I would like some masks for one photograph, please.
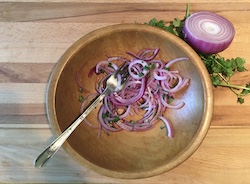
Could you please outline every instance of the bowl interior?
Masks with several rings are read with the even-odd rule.
[[[164,124],[159,121],[153,129],[143,132],[131,132],[123,131],[116,133],[111,133],[108,137],[103,131],[100,138],[97,137],[98,131],[82,123],[68,139],[64,147],[72,156],[85,165],[101,173],[112,177],[131,178],[137,178],[146,177],[162,173],[178,165],[190,156],[197,148],[202,141],[207,131],[211,119],[212,105],[212,92],[208,75],[200,59],[194,51],[185,43],[180,39],[159,29],[143,25],[116,25],[92,32],[82,38],[66,51],[59,61],[52,74],[49,87],[47,107],[49,119],[52,125],[56,135],[58,135],[65,129],[79,116],[81,103],[78,100],[79,95],[85,96],[88,94],[80,93],[76,84],[75,79],[76,72],[84,65],[82,69],[81,82],[91,93],[95,93],[95,85],[96,77],[88,78],[89,71],[100,61],[106,59],[106,55],[115,56],[122,56],[130,58],[124,51],[138,52],[141,48],[161,48],[157,58],[166,61],[179,57],[189,57],[190,60],[178,62],[170,68],[179,70],[182,76],[190,79],[190,85],[177,94],[176,98],[173,103],[177,103],[180,101],[185,101],[185,105],[182,109],[174,110],[168,109],[165,116],[173,125],[175,137],[171,139],[166,136],[166,130],[159,127]],[[97,124],[97,117],[98,107],[86,118],[94,124]]]

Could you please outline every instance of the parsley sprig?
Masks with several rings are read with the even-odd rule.
[[[169,32],[183,39],[184,39],[184,36],[182,31],[186,18],[190,16],[190,8],[189,4],[187,4],[185,17],[182,20],[178,18],[176,18],[172,21],[168,22],[166,22],[163,20],[158,20],[154,18],[149,21],[149,23],[144,23],[149,25],[161,28],[168,32]]]
[[[237,94],[237,102],[241,104],[245,102],[243,97],[250,94],[250,83],[246,84],[246,86],[242,86],[231,84],[230,81],[231,77],[237,72],[243,72],[247,70],[244,66],[245,62],[245,59],[240,57],[235,58],[227,59],[218,55],[219,54],[208,55],[204,55],[200,54],[200,56],[206,67],[210,75],[211,80],[213,85],[216,87],[218,86],[227,87],[231,89],[233,93]]]
[[[232,91],[237,97],[237,102],[241,104],[244,103],[244,96],[249,95],[250,95],[250,83],[248,83],[244,86],[236,85],[230,83],[230,80],[233,75],[237,72],[243,72],[247,70],[244,66],[245,62],[245,59],[240,57],[233,58],[229,59],[226,59],[218,54],[204,55],[206,54],[198,53],[200,57],[205,65],[210,75],[211,80],[213,85],[216,87],[221,86],[230,88]],[[154,18],[150,20],[147,24],[153,26],[158,27],[179,37],[185,41],[185,39],[182,31],[186,18],[190,16],[190,8],[189,4],[187,4],[186,11],[186,13],[183,19],[175,18],[174,20],[169,22],[165,22],[164,20],[158,20]]]

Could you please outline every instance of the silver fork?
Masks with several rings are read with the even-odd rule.
[[[101,94],[97,97],[95,99],[86,109],[67,129],[63,131],[61,135],[50,144],[36,159],[34,163],[35,167],[41,167],[51,158],[52,158],[59,149],[71,134],[85,118],[103,99],[105,96],[113,92],[121,90],[124,86],[129,77],[128,68],[127,64],[125,63],[115,71],[108,79],[106,83],[106,87],[102,94]],[[121,75],[121,83],[119,87],[117,87],[118,85],[118,75]]]

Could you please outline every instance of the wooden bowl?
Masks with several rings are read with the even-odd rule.
[[[75,79],[76,72],[84,65],[83,74],[81,78],[82,82],[91,92],[95,92],[95,78],[88,78],[87,75],[90,69],[95,66],[98,62],[106,58],[106,55],[114,56],[123,56],[128,57],[124,51],[131,51],[135,53],[143,48],[160,48],[160,52],[157,57],[165,61],[178,57],[189,57],[190,61],[178,62],[172,67],[179,70],[182,76],[190,79],[190,84],[188,88],[179,93],[175,102],[181,101],[185,101],[185,106],[178,110],[168,110],[165,115],[173,124],[175,133],[175,137],[171,139],[166,136],[166,130],[161,130],[162,122],[158,122],[154,128],[150,130],[142,132],[132,132],[122,131],[115,133],[110,132],[110,136],[103,134],[99,139],[97,135],[98,130],[92,128],[83,123],[77,128],[64,145],[64,149],[79,163],[97,172],[110,177],[121,178],[142,178],[157,175],[167,171],[179,165],[192,155],[202,142],[209,128],[212,115],[213,105],[213,95],[211,82],[207,71],[200,58],[192,48],[178,37],[157,28],[145,25],[131,24],[121,24],[107,27],[94,31],[84,36],[75,43],[65,52],[56,65],[50,78],[47,96],[47,109],[48,117],[55,135],[57,136],[65,129],[79,116],[81,103],[78,100],[78,96],[81,95],[76,84]],[[89,121],[97,123],[97,108],[87,117]]]

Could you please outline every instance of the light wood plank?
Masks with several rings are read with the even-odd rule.
[[[177,2],[173,3],[169,2],[159,3],[160,2],[148,3],[142,3],[138,2],[128,3],[112,3],[90,2],[59,3],[55,3],[31,2],[33,3],[25,2],[18,2],[14,3],[8,3],[0,4],[0,11],[2,12],[2,16],[0,17],[0,21],[21,21],[19,22],[28,21],[46,21],[56,19],[60,19],[64,22],[64,18],[70,20],[74,22],[74,19],[68,19],[69,18],[82,17],[86,16],[89,17],[93,16],[99,19],[91,19],[91,23],[97,21],[100,23],[100,14],[105,15],[106,18],[104,22],[114,22],[114,20],[121,22],[123,21],[121,14],[126,15],[137,13],[143,17],[148,16],[157,16],[161,14],[161,17],[167,18],[169,13],[170,14],[177,16],[181,15],[181,19],[185,14],[186,2]],[[194,12],[202,10],[212,11],[223,15],[228,18],[233,17],[231,12],[239,11],[243,9],[248,10],[250,6],[250,3],[246,1],[245,3],[231,2],[231,6],[225,6],[225,2],[219,1],[218,2],[215,7],[213,3],[203,3],[201,7],[200,3],[191,3],[191,12]],[[249,20],[237,20],[237,22],[246,22]],[[249,12],[245,11],[240,13],[245,13],[245,16],[247,16]],[[173,11],[178,13],[172,14]],[[131,18],[134,16],[128,16]]]
[[[135,0],[118,0],[114,2],[117,3],[164,3],[167,1],[163,0]],[[112,3],[115,1],[111,0],[73,0],[69,2],[74,2],[74,3],[78,2],[83,3]],[[250,2],[247,0],[221,0],[219,1],[213,1],[214,4],[223,3],[237,3]],[[42,2],[39,0],[1,0],[1,2],[22,2],[30,3],[37,2]],[[48,3],[66,3],[70,1],[66,0],[43,0],[43,2]],[[169,3],[183,3],[183,1],[181,0],[168,0]],[[204,4],[202,3],[207,3],[207,0],[200,0],[199,3]],[[197,1],[195,0],[190,0],[189,3],[197,3]]]
[[[55,43],[59,44],[64,43],[73,43],[86,34],[96,29],[106,26],[111,25],[110,23],[94,23],[96,24],[90,23],[86,24],[82,23],[52,23],[30,22],[0,22],[0,32],[1,36],[0,38],[0,42],[11,43],[19,43],[26,45],[30,43]]]
[[[49,182],[66,183],[70,182],[103,183],[156,183],[165,183],[167,177],[168,183],[184,183],[188,184],[205,183],[238,183],[239,180],[242,183],[247,183],[250,178],[249,171],[250,173],[250,164],[249,153],[250,139],[248,139],[250,128],[238,129],[231,128],[225,129],[211,128],[208,133],[204,141],[198,150],[186,161],[175,169],[161,175],[145,179],[133,180],[127,180],[115,179],[102,176],[81,166],[62,150],[49,162],[47,166],[41,169],[37,169],[33,168],[33,161],[42,149],[53,140],[50,130],[46,129],[10,129],[6,130],[0,129],[0,144],[1,153],[0,162],[2,165],[0,168],[0,181],[5,182],[9,182],[17,180],[24,183],[31,182]],[[25,141],[27,146],[22,146]],[[11,174],[10,170],[16,173]],[[12,135],[16,135],[14,138]]]
[[[21,123],[23,124],[17,123],[19,124],[0,124],[0,128],[3,129],[18,129],[16,128],[23,129],[46,129],[50,128],[50,125],[48,124],[27,124]]]
[[[215,105],[214,108],[213,118],[211,124],[212,127],[221,126],[225,127],[227,126],[232,127],[230,126],[237,127],[250,126],[249,116],[250,106],[248,105],[241,105],[237,104],[235,105]],[[250,99],[250,98],[245,99],[249,101]]]
[[[47,43],[36,42],[37,40],[31,42],[27,36],[26,38],[27,40],[22,43],[17,42],[16,44],[14,41],[10,40],[6,42],[2,42],[0,45],[0,63],[56,63],[63,53],[70,47],[73,42],[64,43],[60,43],[60,44],[56,43],[46,42]],[[20,34],[22,33],[17,33]]]
[[[0,83],[0,103],[3,104],[30,104],[45,103],[45,95],[47,84],[45,83],[13,83],[15,84],[9,83]]]
[[[31,63],[0,63],[0,83],[47,83],[49,79],[49,77],[54,66],[54,64],[40,63],[35,64]]]
[[[48,121],[46,115],[1,115],[0,122],[0,126],[8,127],[9,124],[12,128],[14,125],[17,126],[17,127],[23,125],[21,124],[28,125],[41,125],[48,124]]]
[[[138,1],[132,0],[118,0],[114,2],[117,3],[154,3],[164,3],[167,1],[163,0],[136,0]],[[73,0],[69,2],[77,3],[75,2],[86,3],[112,3],[115,1],[111,0]],[[220,3],[235,3],[250,2],[247,0],[222,0],[218,1],[214,1],[213,3],[217,4]],[[11,2],[24,2],[28,3],[41,2],[40,0],[2,0],[0,1],[6,3]],[[48,3],[66,3],[70,1],[66,0],[43,0],[43,2]],[[181,0],[168,0],[169,3],[183,3],[183,1]],[[206,0],[202,0],[198,2],[201,3],[207,3],[207,1]],[[195,0],[191,0],[188,2],[193,3],[197,3],[197,1]]]
[[[23,104],[11,103],[3,104],[5,103],[0,103],[0,115],[2,116],[7,115],[16,115],[14,116],[21,115],[42,115],[46,114],[45,105],[45,103],[38,104],[36,103],[28,104],[30,103]]]

